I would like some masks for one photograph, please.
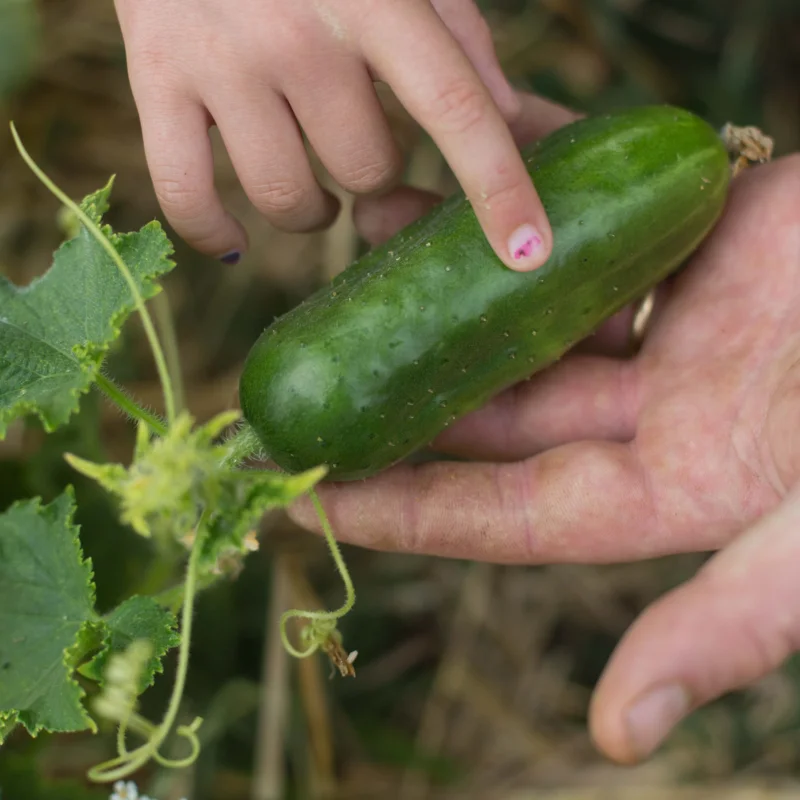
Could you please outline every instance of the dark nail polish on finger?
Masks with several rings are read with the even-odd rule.
[[[230,265],[235,265],[240,261],[241,257],[241,251],[236,250],[225,254],[218,259],[225,264]]]

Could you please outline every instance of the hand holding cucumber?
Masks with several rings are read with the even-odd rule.
[[[601,355],[574,352],[552,368],[500,395],[483,409],[460,419],[434,442],[436,450],[472,460],[397,466],[364,482],[320,485],[319,495],[340,539],[367,547],[509,563],[620,562],[679,552],[720,550],[698,576],[649,608],[621,643],[596,691],[590,721],[596,742],[611,758],[630,763],[647,756],[680,718],[719,695],[763,676],[800,646],[800,456],[800,428],[796,425],[800,376],[800,156],[794,155],[749,171],[734,180],[725,215],[682,274],[664,287],[641,352],[632,360],[613,357],[621,342],[620,325],[605,326]],[[379,241],[431,204],[429,198],[405,190],[361,206],[358,217],[366,236]],[[318,523],[304,502],[293,509],[295,520],[312,529]],[[539,112],[543,102],[526,97],[525,110]]]
[[[281,0],[188,0],[166,3],[161,0],[115,0],[127,51],[130,80],[141,120],[147,160],[162,209],[175,230],[196,249],[234,264],[248,247],[244,228],[225,210],[215,190],[208,128],[216,123],[243,186],[253,204],[275,225],[293,231],[310,230],[332,223],[338,210],[334,196],[324,191],[313,175],[301,135],[301,128],[324,165],[343,188],[360,195],[384,190],[395,182],[402,162],[372,81],[386,81],[409,112],[435,140],[465,190],[492,248],[507,266],[520,270],[534,269],[546,261],[552,245],[550,225],[507,126],[518,116],[518,101],[498,65],[488,28],[472,0],[314,0],[310,3]]]
[[[459,420],[434,442],[437,450],[473,460],[397,467],[365,482],[319,487],[320,496],[340,538],[366,546],[503,562],[532,563],[621,561],[689,550],[722,550],[697,577],[648,609],[622,642],[599,686],[592,707],[592,729],[598,745],[614,759],[631,763],[650,754],[677,721],[697,706],[774,668],[800,644],[800,535],[800,435],[795,421],[800,375],[800,218],[800,160],[796,155],[737,178],[724,218],[681,276],[666,287],[643,348],[633,361],[613,357],[620,338],[612,322],[600,335],[605,355],[574,352],[556,366],[500,395],[483,409]],[[331,223],[338,208],[312,174],[300,128],[335,179],[346,189],[364,196],[390,189],[396,180],[401,161],[371,81],[384,80],[437,143],[466,192],[487,239],[500,259],[513,269],[535,269],[548,258],[553,241],[549,223],[514,142],[545,134],[546,118],[563,123],[571,116],[527,96],[522,109],[500,70],[485,27],[471,0],[317,0],[305,3],[261,0],[162,3],[157,0],[116,0],[149,164],[162,209],[177,232],[198,249],[233,264],[247,248],[246,234],[215,194],[208,127],[217,124],[248,197],[271,222],[287,230],[310,230]],[[380,240],[431,206],[431,197],[402,189],[357,204],[357,220],[368,239]],[[300,523],[315,528],[312,509],[301,503],[292,512]]]

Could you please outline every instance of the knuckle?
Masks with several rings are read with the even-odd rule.
[[[154,43],[148,42],[145,44],[141,45],[131,52],[129,58],[130,62],[140,69],[148,72],[152,74],[160,74],[161,70],[170,66],[170,60],[168,51]]]
[[[439,127],[446,133],[462,133],[467,132],[484,119],[489,106],[489,100],[484,90],[478,85],[466,80],[460,80],[443,85],[433,96],[431,102],[433,114],[437,118]]]
[[[429,498],[430,490],[422,490],[422,492],[406,491],[402,493],[398,508],[398,528],[393,540],[393,549],[399,553],[418,554],[424,552],[435,535],[431,522],[430,515],[425,511],[429,506]],[[418,469],[421,474],[426,471],[419,467],[410,474],[415,475]],[[416,483],[413,479],[409,481],[409,488]]]
[[[488,211],[494,211],[500,208],[511,207],[518,207],[526,200],[522,195],[524,188],[522,183],[509,168],[500,168],[495,171],[491,184],[485,185],[479,196],[473,199],[476,205]]]
[[[341,183],[344,188],[357,193],[368,193],[383,187],[395,177],[397,165],[392,160],[382,159],[377,159],[364,162],[347,171],[341,178]]]
[[[206,204],[204,194],[199,186],[184,178],[165,175],[154,177],[153,182],[156,195],[161,206],[167,216],[178,221],[189,221],[200,217]]]
[[[148,41],[131,48],[128,59],[128,72],[133,77],[138,77],[137,82],[157,90],[183,85],[183,59],[159,42]]]
[[[737,676],[737,682],[747,682],[762,676],[775,669],[800,646],[800,626],[795,618],[790,624],[787,619],[780,619],[769,625],[764,625],[763,620],[745,619],[741,632],[741,646],[740,650],[742,662],[738,667],[742,674]]]
[[[268,215],[283,216],[290,216],[307,207],[310,201],[310,191],[293,180],[273,180],[266,182],[252,185],[247,188],[248,197],[259,210]]]
[[[727,649],[731,656],[727,663],[725,677],[726,689],[749,683],[776,669],[791,655],[800,650],[800,609],[784,602],[777,609],[771,605],[769,614],[764,613],[765,607],[753,602],[752,579],[750,574],[730,576],[719,563],[711,560],[692,583],[698,603],[701,599],[707,608],[726,606],[719,628],[726,629]]]

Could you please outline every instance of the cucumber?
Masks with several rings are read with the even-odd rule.
[[[531,274],[508,270],[492,251],[464,194],[458,193],[344,270],[330,283],[267,328],[249,352],[240,381],[241,410],[271,458],[283,470],[295,472],[326,463],[329,479],[350,480],[372,476],[427,444],[449,424],[500,391],[551,364],[618,310],[650,289],[681,264],[709,232],[723,210],[730,177],[729,159],[719,135],[704,121],[683,109],[654,105],[579,120],[522,151],[554,230],[554,251],[546,264]]]

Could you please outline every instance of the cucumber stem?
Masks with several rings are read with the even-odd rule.
[[[167,432],[167,427],[156,415],[143,408],[130,397],[110,379],[98,372],[94,380],[97,387],[111,401],[130,417],[146,424],[155,434],[163,437]]]

